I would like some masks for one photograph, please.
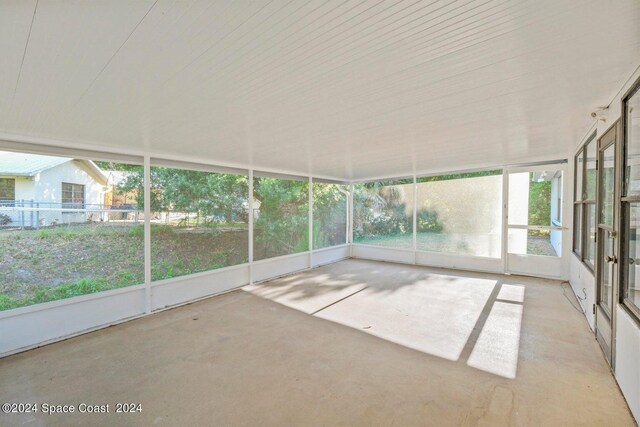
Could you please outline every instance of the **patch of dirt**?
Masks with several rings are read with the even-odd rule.
[[[549,236],[533,236],[529,235],[527,242],[527,253],[533,255],[557,256],[555,250],[551,244],[549,240]]]

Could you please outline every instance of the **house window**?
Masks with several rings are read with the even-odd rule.
[[[621,298],[623,305],[640,320],[640,80],[632,91],[624,97],[622,120],[624,127],[624,176],[622,206],[622,243],[621,270]]]
[[[0,178],[0,206],[4,206],[13,205],[15,198],[15,179],[11,178]]]
[[[597,147],[596,134],[594,133],[587,141],[583,147],[579,150],[575,157],[575,164],[574,219],[574,225],[573,248],[574,253],[592,270],[595,262],[595,250],[596,214],[595,206],[596,186],[596,167]]]
[[[83,209],[85,200],[84,191],[84,185],[67,183],[62,183],[62,193],[61,197],[62,203],[62,207],[66,208],[75,209]]]

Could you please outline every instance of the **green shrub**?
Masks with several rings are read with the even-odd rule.
[[[43,229],[39,231],[37,236],[39,239],[43,239],[50,238],[52,234],[50,230],[47,229]]]
[[[430,232],[435,233],[442,232],[443,226],[440,222],[438,217],[438,213],[426,210],[421,210],[417,215],[417,232]]]

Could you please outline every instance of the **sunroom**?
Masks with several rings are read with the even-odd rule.
[[[640,191],[640,5],[636,0],[594,1],[308,1],[21,1],[0,2],[0,216],[0,425],[636,425],[640,412],[640,285],[636,285]]]

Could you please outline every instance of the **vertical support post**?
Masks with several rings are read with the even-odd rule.
[[[144,245],[145,287],[145,310],[147,314],[151,313],[151,236],[150,219],[151,215],[150,198],[150,182],[151,178],[150,167],[150,157],[145,155],[144,160]]]
[[[313,179],[310,175],[308,181],[308,239],[309,261],[309,268],[313,268]]]
[[[34,213],[32,209],[29,214],[30,219],[29,220],[31,229],[32,228],[36,228],[34,224]],[[30,207],[33,208],[34,206],[34,202],[32,198],[30,201]]]
[[[417,264],[417,203],[417,177],[414,173],[413,178],[413,246],[414,260],[414,264]]]
[[[504,273],[508,273],[508,206],[509,200],[508,193],[509,195],[508,187],[509,183],[508,176],[508,171],[505,169],[503,169],[502,192],[502,234],[501,245],[502,267]]]
[[[344,244],[348,244],[350,243],[349,239],[350,227],[350,202],[349,204],[350,196],[351,192],[347,192],[345,199],[345,239]]]
[[[254,180],[253,171],[251,168],[248,172],[248,250],[249,272],[249,285],[253,284],[253,262],[254,258],[253,254],[254,250],[253,238],[254,230],[254,185]]]
[[[349,194],[349,231],[348,235],[349,245],[349,258],[353,257],[353,234],[354,212],[354,205],[353,201],[354,187],[353,183],[351,183],[349,189],[350,187]]]
[[[39,230],[40,226],[40,213],[39,209],[40,205],[40,202],[36,202],[36,229]]]
[[[20,202],[20,208],[21,206],[20,214],[20,218],[21,230],[24,230],[25,226],[24,204],[24,199],[21,199]]]

